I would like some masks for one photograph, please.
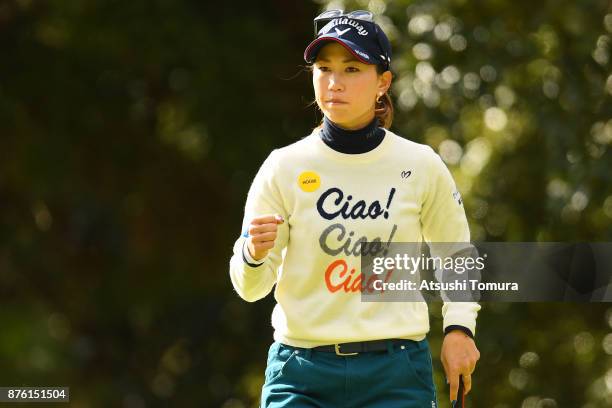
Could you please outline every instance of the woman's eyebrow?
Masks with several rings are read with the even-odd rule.
[[[350,57],[346,59],[345,58],[342,62],[344,63],[355,62],[363,62],[354,57]],[[325,58],[319,58],[314,62],[324,62],[329,63],[330,61],[329,59]]]

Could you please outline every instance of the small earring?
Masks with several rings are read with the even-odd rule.
[[[380,99],[383,95],[381,92],[381,95],[380,93],[376,99],[376,103],[380,104],[382,103]]]

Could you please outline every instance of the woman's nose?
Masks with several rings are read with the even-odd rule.
[[[336,74],[331,74],[329,78],[328,89],[329,90],[337,91],[342,89],[343,86],[338,75]]]

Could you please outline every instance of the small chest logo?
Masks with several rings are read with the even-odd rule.
[[[461,204],[462,206],[463,202],[461,195],[459,191],[455,191],[453,194],[453,199],[455,199],[460,206]]]
[[[412,171],[410,170],[405,170],[407,171],[402,171],[401,173],[401,177],[402,179],[406,179],[410,177],[412,173]]]
[[[316,172],[312,171],[305,171],[300,174],[298,178],[298,185],[301,190],[305,192],[313,192],[317,190],[320,186],[321,182],[320,181],[320,176]]]

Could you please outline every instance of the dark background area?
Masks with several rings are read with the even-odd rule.
[[[273,296],[252,304],[241,301],[232,288],[227,270],[232,246],[240,231],[243,204],[252,178],[270,150],[291,143],[308,134],[318,121],[309,74],[304,71],[303,50],[312,37],[312,19],[324,8],[343,4],[347,10],[370,8],[392,40],[396,118],[392,130],[408,139],[432,145],[450,167],[463,197],[474,241],[610,241],[612,237],[612,83],[610,53],[612,45],[612,7],[608,1],[367,1],[325,2],[265,0],[256,2],[0,0],[0,386],[70,386],[72,407],[256,407],[272,332],[270,322]],[[490,408],[605,407],[612,405],[612,306],[605,304],[557,304],[485,304],[479,318],[477,340],[482,356],[476,372],[469,406]],[[441,341],[440,305],[432,304],[430,337],[440,404],[445,407],[448,395],[438,357]]]

